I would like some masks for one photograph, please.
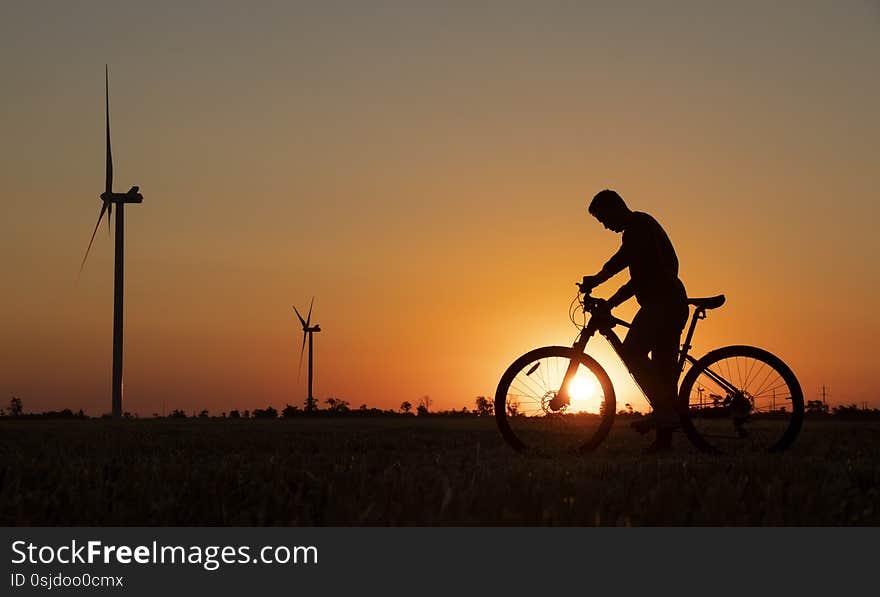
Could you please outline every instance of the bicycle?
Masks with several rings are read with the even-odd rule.
[[[567,449],[583,453],[596,449],[610,432],[615,417],[616,399],[611,379],[599,362],[586,353],[587,342],[597,333],[604,337],[620,358],[622,342],[613,329],[615,325],[630,328],[630,323],[613,316],[601,300],[579,291],[570,308],[570,318],[580,330],[573,346],[548,346],[531,350],[514,361],[502,375],[495,394],[494,409],[497,424],[504,439],[517,451]],[[706,318],[708,311],[723,306],[724,294],[712,297],[688,299],[688,305],[694,308],[686,337],[679,351],[677,365],[680,382],[676,407],[680,428],[698,450],[714,454],[762,451],[779,452],[789,448],[801,429],[804,412],[803,394],[796,376],[782,360],[764,349],[743,345],[735,345],[714,349],[698,360],[689,354],[697,322]],[[583,314],[582,324],[575,320],[577,309]]]

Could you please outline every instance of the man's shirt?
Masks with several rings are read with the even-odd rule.
[[[648,303],[665,303],[686,300],[685,288],[678,277],[678,260],[674,249],[665,231],[653,217],[643,212],[633,212],[631,219],[622,234],[622,243],[620,248],[602,268],[614,276],[628,266],[631,280],[624,286],[630,296],[634,293],[640,305]]]

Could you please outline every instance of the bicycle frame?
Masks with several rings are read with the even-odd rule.
[[[571,349],[585,354],[587,344],[592,336],[598,333],[606,339],[629,371],[629,365],[623,355],[623,342],[613,330],[614,326],[619,325],[626,328],[630,328],[632,324],[612,315],[600,318],[593,312],[594,308],[589,301],[591,297],[585,296],[582,306],[584,313],[590,313],[591,317],[588,323],[581,331]],[[702,307],[697,307],[693,312],[687,334],[678,354],[677,366],[678,370],[678,377],[680,377],[686,362],[693,366],[698,360],[688,353],[692,347],[691,343],[698,320],[706,318],[706,309]],[[567,399],[567,389],[571,380],[577,372],[578,362],[571,361],[566,371],[559,393]],[[705,374],[726,390],[732,393],[737,393],[737,388],[732,384],[716,373],[707,369]],[[644,395],[651,402],[650,398],[636,378],[632,377]]]

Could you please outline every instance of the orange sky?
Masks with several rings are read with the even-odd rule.
[[[472,406],[475,395],[491,395],[502,371],[516,356],[537,345],[570,343],[577,332],[566,316],[577,278],[596,271],[620,241],[585,214],[587,200],[600,188],[616,188],[634,209],[650,212],[664,225],[678,251],[682,277],[691,295],[726,294],[729,301],[698,328],[696,353],[729,343],[757,344],[776,352],[796,371],[808,400],[826,383],[835,403],[880,403],[874,354],[878,347],[877,178],[880,90],[880,10],[868,1],[763,3],[623,3],[598,8],[586,3],[325,3],[211,3],[209,10],[170,2],[123,8],[111,2],[57,7],[51,20],[33,3],[5,3],[0,16],[0,59],[6,92],[0,160],[2,185],[0,391],[23,398],[26,411],[80,406],[95,415],[109,410],[112,313],[112,241],[102,229],[80,281],[76,273],[99,209],[103,178],[103,64],[109,61],[116,191],[140,184],[145,203],[126,209],[125,409],[143,414],[172,409],[223,411],[303,402],[306,373],[296,380],[301,336],[292,307],[316,298],[316,394],[386,408],[430,394],[437,409]],[[621,403],[633,401],[631,384],[603,347],[597,354],[612,370]]]

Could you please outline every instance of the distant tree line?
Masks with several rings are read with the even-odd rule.
[[[828,418],[852,420],[855,419],[876,419],[880,418],[880,409],[874,408],[860,408],[856,404],[844,405],[840,405],[829,408],[828,405],[821,400],[808,400],[805,406],[805,415],[812,418]]]
[[[481,416],[493,414],[493,403],[484,396],[478,396],[475,401],[476,408],[471,410],[466,407],[456,410],[430,411],[432,399],[426,395],[419,399],[414,412],[411,401],[404,401],[398,409],[380,409],[363,404],[353,409],[348,401],[331,396],[323,401],[323,409],[315,400],[309,413],[309,399],[305,400],[302,407],[289,404],[279,411],[270,405],[265,408],[257,408],[251,411],[234,409],[213,416],[207,408],[189,413],[181,409],[174,409],[166,415],[154,412],[151,418],[180,419],[270,419],[281,418],[346,416],[357,417],[363,416],[374,417],[406,417]],[[68,409],[38,413],[25,413],[23,403],[19,397],[12,396],[6,409],[0,409],[0,418],[58,418],[83,419],[90,418],[81,409],[76,412]],[[139,418],[136,413],[124,412],[123,418]],[[104,414],[99,418],[109,418],[110,414]]]
[[[241,411],[235,409],[215,415],[204,409],[190,414],[180,409],[174,409],[167,415],[153,414],[153,418],[180,419],[264,419],[314,417],[475,417],[494,416],[494,400],[482,395],[475,398],[473,409],[466,408],[437,411],[430,411],[432,400],[428,395],[419,399],[415,409],[410,401],[403,401],[398,409],[379,409],[362,404],[356,408],[352,408],[347,400],[331,397],[323,401],[323,408],[315,401],[309,413],[307,398],[302,407],[288,404],[279,411],[271,406]],[[859,408],[856,404],[835,406],[830,408],[820,400],[809,400],[805,406],[805,413],[807,417],[845,420],[880,419],[880,408]],[[48,411],[37,413],[25,413],[22,399],[12,395],[6,408],[0,409],[0,418],[43,419],[90,419],[81,409],[75,412],[68,408],[58,411]],[[634,409],[628,402],[616,415],[624,417],[642,417],[642,413]],[[506,406],[507,415],[512,417],[522,414],[518,403],[512,402]],[[127,412],[122,415],[126,418],[138,418],[137,414]],[[101,416],[107,418],[109,413]]]
[[[82,409],[75,412],[68,408],[58,411],[48,411],[37,413],[25,413],[22,400],[16,396],[12,396],[9,401],[7,408],[0,410],[0,417],[5,418],[21,418],[28,419],[41,418],[64,419],[83,419],[88,418],[85,414]]]

